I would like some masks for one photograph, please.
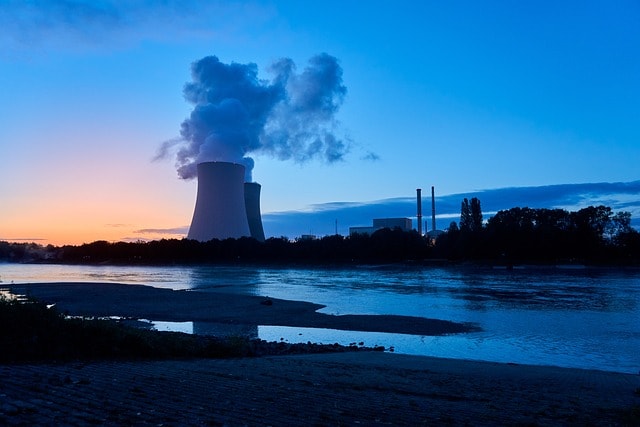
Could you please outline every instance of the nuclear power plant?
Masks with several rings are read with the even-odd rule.
[[[204,162],[197,165],[197,176],[198,182],[196,202],[193,217],[187,238],[204,242],[213,239],[223,240],[229,238],[252,237],[259,241],[265,241],[260,209],[260,194],[261,186],[257,183],[244,183],[245,167],[239,164],[227,162]]]
[[[357,234],[372,235],[374,232],[383,228],[398,229],[404,231],[408,231],[412,230],[412,220],[409,218],[379,218],[373,220],[373,226],[361,226],[349,227],[349,235],[352,236]],[[416,205],[417,231],[420,236],[423,236],[434,239],[444,232],[436,229],[435,187],[431,186],[432,209],[431,230],[428,230],[428,221],[424,221],[424,230],[427,230],[423,233],[422,195],[422,188],[416,188]]]

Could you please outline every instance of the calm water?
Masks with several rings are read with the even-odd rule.
[[[333,314],[400,314],[475,323],[482,328],[481,332],[440,337],[425,337],[408,335],[262,326],[232,332],[256,335],[264,339],[294,342],[357,343],[392,346],[396,352],[456,358],[588,368],[635,373],[640,370],[640,272],[609,269],[516,269],[511,271],[486,269],[414,268],[394,266],[335,269],[230,267],[116,267],[0,264],[0,284],[61,281],[116,282],[209,292],[227,292],[315,302],[326,305],[322,312]],[[220,325],[157,322],[156,328],[217,333]]]

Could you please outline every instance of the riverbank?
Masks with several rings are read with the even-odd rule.
[[[218,292],[179,291],[155,288],[148,286],[107,283],[32,283],[7,286],[11,293],[28,296],[48,304],[54,304],[58,311],[76,316],[95,317],[105,317],[114,316],[159,321],[182,322],[203,322],[250,326],[265,325],[320,328],[372,332],[384,332],[428,336],[432,336],[477,331],[479,326],[468,323],[461,323],[444,320],[409,316],[385,315],[330,315],[317,312],[323,305],[306,302]]]
[[[638,425],[640,421],[639,375],[599,371],[409,356],[376,352],[358,352],[241,358],[149,361],[110,361],[0,365],[0,397],[0,424],[7,425],[148,425],[354,425],[414,425],[418,424],[485,425]],[[59,311],[83,316],[106,316],[113,315],[161,320],[267,324],[281,322],[294,326],[329,324],[366,330],[393,326],[392,332],[404,331],[445,333],[453,322],[398,316],[333,316],[317,313],[318,304],[244,295],[161,289],[146,286],[90,283],[11,284],[12,293],[27,295],[56,306]]]
[[[0,424],[7,425],[231,425],[596,425],[638,425],[640,421],[640,397],[635,390],[640,384],[638,375],[560,368],[503,364],[410,356],[373,352],[342,353],[214,360],[163,361],[9,365],[0,366],[1,383]]]

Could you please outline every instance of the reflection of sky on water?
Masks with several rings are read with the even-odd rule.
[[[468,320],[479,323],[484,328],[482,332],[436,337],[430,337],[393,334],[348,332],[343,331],[305,330],[301,332],[296,328],[260,326],[260,338],[271,340],[283,338],[289,342],[305,342],[309,341],[327,343],[338,342],[345,345],[355,341],[364,341],[366,345],[393,346],[398,353],[529,364],[547,364],[560,366],[588,368],[637,373],[640,365],[640,331],[628,329],[634,326],[622,315],[612,317],[606,313],[597,313],[577,319],[578,323],[573,323],[561,313],[541,313],[523,316],[521,312],[485,312]]]
[[[298,286],[317,288],[310,300],[328,305],[324,312],[335,314],[359,313],[402,314],[478,323],[483,328],[483,332],[441,337],[418,337],[393,334],[378,334],[370,344],[395,346],[396,352],[520,363],[548,364],[636,372],[640,366],[640,277],[638,272],[618,272],[614,270],[575,270],[529,269],[516,271],[377,268],[362,272],[358,270],[349,272],[339,280],[332,279],[341,272],[311,270],[306,273],[313,276],[313,285],[303,285],[297,276],[290,278],[281,291],[295,293],[293,299],[304,294],[291,288]],[[270,338],[283,335],[292,342],[309,340],[289,328],[261,327],[260,332]],[[314,331],[314,339],[328,343],[343,333]],[[278,298],[268,284],[259,288]],[[305,274],[293,270],[290,275]],[[371,334],[357,335],[372,338]]]
[[[150,325],[154,329],[159,331],[163,331],[180,332],[188,334],[194,334],[194,322],[189,321],[187,322],[180,322],[158,321],[149,321]]]
[[[506,337],[483,333],[476,333],[435,337],[367,332],[341,331],[322,329],[282,327],[261,325],[258,329],[260,338],[270,341],[282,341],[292,343],[303,342],[349,345],[362,343],[367,347],[384,346],[386,350],[393,346],[394,352],[400,354],[418,355],[511,363],[539,365],[551,365],[636,373],[638,364],[633,358],[621,356],[617,357],[597,351],[589,340],[554,340],[550,342],[540,335],[531,335],[524,337]],[[633,350],[630,345],[626,350],[626,355],[632,355]]]
[[[399,352],[451,357],[609,369],[637,372],[640,366],[640,292],[640,270],[528,268],[509,270],[391,266],[341,268],[263,268],[247,266],[160,267],[73,266],[0,264],[0,277],[6,284],[13,280],[17,283],[57,281],[120,282],[176,289],[191,289],[204,292],[227,292],[306,301],[326,305],[322,312],[330,314],[398,314],[477,323],[484,332],[443,337],[418,337],[383,334],[378,339],[388,340]],[[260,327],[257,334],[262,338],[279,335],[293,342],[297,336],[307,343],[311,331],[294,332],[300,328]],[[313,334],[322,334],[321,342],[335,342],[344,332],[317,330]],[[366,338],[355,338],[345,344],[353,341],[369,343]],[[371,335],[355,333],[362,337]]]

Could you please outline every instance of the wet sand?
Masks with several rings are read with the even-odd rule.
[[[307,302],[285,300],[254,296],[213,292],[177,291],[146,286],[105,283],[39,283],[8,286],[12,293],[29,296],[48,304],[55,304],[60,312],[81,316],[114,316],[161,321],[186,321],[219,323],[233,325],[263,325],[322,328],[374,332],[386,332],[429,336],[468,332],[478,330],[475,325],[428,318],[387,315],[331,315],[316,312],[324,306]]]

